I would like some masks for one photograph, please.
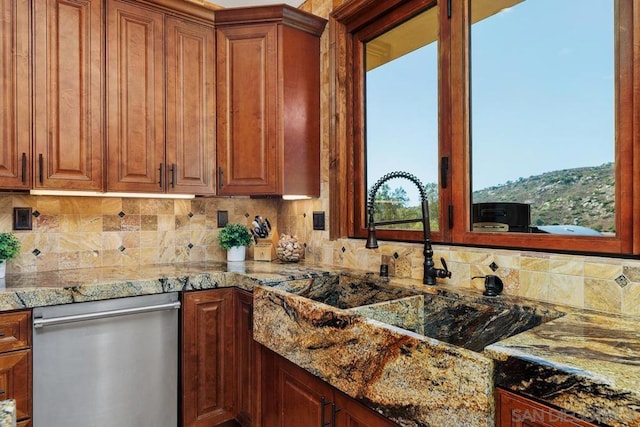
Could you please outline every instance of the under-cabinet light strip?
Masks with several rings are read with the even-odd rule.
[[[196,196],[192,194],[175,194],[153,193],[136,193],[114,192],[75,191],[61,190],[43,190],[35,189],[30,191],[30,195],[49,196],[65,196],[88,197],[108,197],[131,198],[153,198],[176,199],[192,199]]]

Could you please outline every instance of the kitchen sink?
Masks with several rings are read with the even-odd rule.
[[[400,299],[410,296],[422,295],[417,291],[390,286],[385,282],[378,279],[346,274],[288,281],[277,284],[273,287],[340,309],[347,309]]]
[[[522,300],[505,297],[487,298],[476,293],[429,288],[418,290],[394,286],[375,277],[340,274],[254,287],[254,339],[279,354],[326,381],[338,389],[403,426],[441,425],[471,427],[495,427],[495,408],[494,361],[482,352],[487,345],[559,317],[562,313],[536,305],[524,304]]]
[[[459,296],[449,296],[437,294],[423,293],[421,302],[412,301],[416,296],[401,300],[357,308],[358,314],[460,347],[479,352],[491,344],[527,330],[554,319],[561,317],[563,313],[553,310],[506,302],[499,298],[492,300],[485,299],[482,303],[467,300]],[[398,310],[398,304],[404,305],[405,310]],[[417,312],[409,313],[412,309]]]

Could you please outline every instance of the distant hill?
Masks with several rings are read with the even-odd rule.
[[[510,181],[502,185],[486,188],[473,193],[473,202],[510,202],[529,203],[531,207],[531,225],[546,225],[567,224],[578,225],[605,232],[615,232],[615,183],[613,163],[609,163],[599,166],[560,170],[520,179],[514,182]]]

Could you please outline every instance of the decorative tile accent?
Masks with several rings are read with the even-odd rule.
[[[616,283],[622,288],[626,287],[630,282],[628,278],[623,274],[620,274],[615,280]]]
[[[37,218],[41,215],[39,211],[37,210],[35,210],[32,214],[33,216]]]
[[[33,250],[32,253],[33,254],[36,256],[40,255],[41,251],[40,250],[36,248],[36,249]]]
[[[186,246],[190,249],[191,249],[195,246],[191,243],[190,243]]]
[[[341,250],[343,253],[346,252],[346,249],[343,245],[341,249]]]
[[[396,252],[394,252],[393,255],[394,258],[397,259],[399,258],[399,254]]]
[[[118,214],[118,217],[119,215],[122,219],[126,214],[122,211],[121,210]]]
[[[495,262],[492,262],[489,266],[493,272],[497,271],[499,267]]]
[[[118,249],[120,252],[124,252],[126,249],[126,247],[122,245],[121,246],[120,245]]]
[[[246,217],[244,218],[249,218],[250,214],[247,212],[245,212],[244,216]]]
[[[190,218],[191,218],[195,215],[191,212],[190,212],[186,215]]]

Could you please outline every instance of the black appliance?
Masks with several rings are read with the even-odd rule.
[[[509,202],[493,202],[489,203],[474,203],[472,206],[472,223],[474,231],[497,231],[520,232],[530,232],[530,225],[531,217],[529,204]]]

